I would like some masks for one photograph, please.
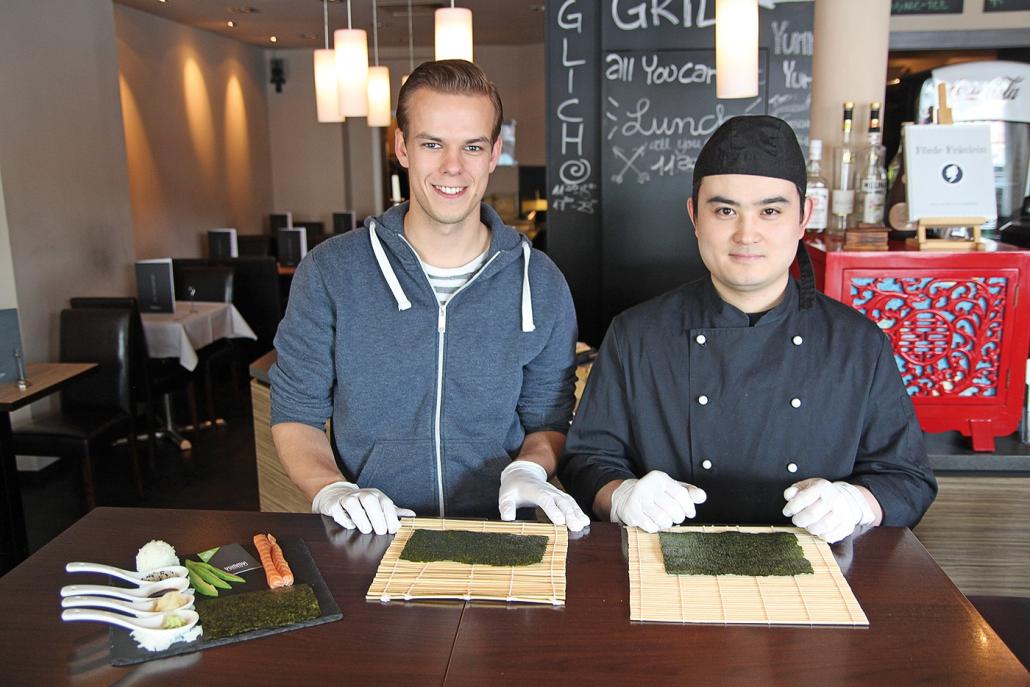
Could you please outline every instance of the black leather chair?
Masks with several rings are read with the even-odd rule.
[[[273,340],[283,313],[280,291],[280,282],[275,259],[271,257],[241,257],[230,261],[234,274],[234,286],[233,303],[258,337],[256,341],[242,340],[238,342],[248,363],[273,349]]]
[[[66,309],[60,313],[60,358],[62,362],[97,362],[100,369],[61,391],[60,411],[20,427],[13,434],[14,451],[20,455],[55,456],[82,460],[83,498],[88,511],[96,505],[93,465],[98,449],[126,436],[131,456],[134,484],[141,499],[143,490],[136,445],[135,401],[132,384],[134,335],[131,324],[132,312],[126,309]]]
[[[175,277],[176,300],[185,301],[233,303],[234,289],[233,268],[218,264],[209,265],[183,265]],[[242,402],[239,391],[240,377],[237,361],[239,357],[237,348],[232,340],[219,340],[210,344],[199,351],[199,367],[202,371],[204,379],[204,390],[208,419],[213,422],[217,422],[214,399],[213,371],[221,367],[227,368],[230,372],[237,408]]]
[[[136,400],[144,404],[150,440],[150,465],[154,468],[154,445],[157,435],[157,424],[155,418],[155,405],[167,395],[185,391],[191,415],[195,438],[199,423],[193,374],[178,364],[178,360],[150,359],[137,300],[133,297],[75,297],[70,299],[72,309],[89,308],[109,308],[130,310],[131,314],[131,324],[134,334],[134,372],[133,387]]]
[[[275,245],[275,237],[267,234],[247,235],[242,234],[237,236],[238,246],[238,252],[240,257],[250,256],[257,257],[269,256],[274,255]]]
[[[217,264],[208,265],[182,265],[174,276],[176,300],[183,301],[231,302],[233,298],[233,272],[231,267]],[[191,287],[195,291],[191,297],[190,293]]]

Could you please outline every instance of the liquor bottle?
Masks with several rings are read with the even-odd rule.
[[[889,165],[888,176],[891,180],[886,200],[886,216],[887,224],[890,228],[890,238],[895,239],[913,238],[916,234],[915,224],[909,221],[906,193],[906,175],[904,159],[905,135],[905,130],[909,123],[902,124],[900,144],[897,152]]]
[[[880,116],[881,104],[875,101],[870,107],[870,116],[866,147],[862,151],[858,167],[860,171],[856,203],[859,210],[860,222],[864,224],[884,225],[884,209],[887,187],[887,179],[885,166],[885,149],[882,143]]]
[[[807,187],[806,198],[813,199],[813,211],[807,227],[808,231],[820,233],[827,229],[829,216],[829,187],[826,180],[822,175],[821,169],[822,149],[822,141],[818,139],[811,139],[809,145],[809,160],[807,170]]]
[[[834,151],[834,184],[831,196],[831,222],[829,228],[830,233],[843,233],[851,223],[854,210],[855,192],[855,150],[852,144],[852,131],[854,103],[844,102],[841,141]]]

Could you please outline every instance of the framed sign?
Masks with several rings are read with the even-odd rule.
[[[1030,11],[1030,0],[984,0],[983,12],[989,12],[1027,11]]]
[[[949,14],[961,14],[963,10],[963,0],[892,0],[891,7],[891,15]]]
[[[909,216],[912,221],[925,218],[980,217],[991,219],[997,216],[991,154],[990,129],[988,125],[908,125],[905,129],[905,157]]]

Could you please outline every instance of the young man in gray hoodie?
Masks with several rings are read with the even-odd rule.
[[[367,221],[362,229],[324,241],[307,255],[295,274],[288,309],[274,341],[279,358],[272,370],[272,435],[286,472],[312,502],[312,511],[333,517],[341,526],[379,534],[397,532],[400,516],[425,515],[515,518],[516,507],[539,506],[555,522],[579,531],[589,521],[572,498],[546,482],[561,455],[573,408],[575,311],[566,282],[554,264],[480,201],[501,151],[502,106],[497,90],[480,69],[467,61],[424,62],[411,75],[399,93],[395,149],[399,162],[408,169],[411,201]],[[323,429],[331,417],[333,447]]]

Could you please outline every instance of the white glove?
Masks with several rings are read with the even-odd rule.
[[[579,507],[574,498],[548,483],[546,470],[541,466],[528,460],[514,460],[501,472],[498,502],[501,520],[514,521],[517,507],[539,506],[553,523],[560,525],[565,524],[571,532],[578,532],[589,524],[589,519]]]
[[[638,527],[650,533],[669,528],[696,515],[695,504],[703,503],[707,497],[703,490],[695,486],[674,480],[666,473],[656,470],[650,472],[642,478],[625,480],[612,494],[610,518],[612,522]]]
[[[347,529],[357,528],[363,535],[373,531],[377,534],[396,533],[400,527],[398,517],[414,517],[416,513],[407,509],[397,508],[390,498],[381,491],[373,488],[360,488],[356,484],[341,481],[329,484],[321,489],[314,498],[312,504],[312,512],[330,516],[341,526]]]
[[[829,543],[834,543],[850,535],[859,526],[871,525],[876,520],[873,510],[860,490],[850,483],[841,481],[831,482],[821,478],[812,478],[795,483],[783,492],[787,503],[783,511],[784,516],[791,517],[794,525],[805,529]]]

